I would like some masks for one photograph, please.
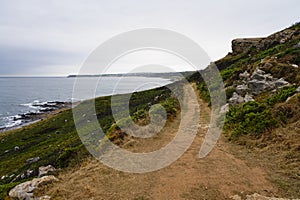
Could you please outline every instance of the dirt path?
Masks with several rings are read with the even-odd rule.
[[[59,176],[60,181],[43,189],[42,194],[52,195],[52,199],[121,199],[168,199],[172,200],[181,199],[226,199],[235,194],[256,192],[265,195],[270,195],[277,192],[271,183],[267,178],[265,171],[251,163],[237,158],[231,153],[232,149],[230,145],[224,138],[220,138],[219,142],[210,154],[205,159],[199,159],[198,155],[200,147],[203,141],[207,128],[210,110],[202,101],[200,106],[201,112],[200,128],[194,141],[190,147],[181,158],[169,166],[158,171],[142,174],[133,174],[120,172],[102,165],[101,163],[94,159],[89,160],[82,164],[79,169],[75,169]],[[142,150],[145,152],[158,149],[168,143],[174,136],[177,132],[177,128],[180,121],[179,117],[166,124],[162,132],[154,137],[149,139],[137,140],[132,141],[126,148],[137,153]]]

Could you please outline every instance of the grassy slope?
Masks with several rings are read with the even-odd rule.
[[[0,199],[4,199],[8,191],[18,183],[26,181],[26,179],[13,181],[16,175],[24,173],[28,170],[34,170],[34,176],[38,175],[38,167],[50,164],[58,168],[75,167],[90,155],[82,144],[74,126],[72,111],[73,110],[69,109],[49,118],[25,127],[15,130],[0,134],[0,140],[2,141],[0,145],[0,177],[5,175],[9,176],[14,175],[12,178],[8,177],[0,181]],[[173,114],[174,106],[174,101],[168,88],[162,87],[163,88],[154,89],[142,92],[134,93],[130,101],[130,110],[132,118],[141,118],[140,113],[147,113],[149,108],[148,103],[152,104],[158,101],[162,103],[169,114]],[[114,122],[111,112],[111,103],[109,95],[108,97],[101,97],[96,99],[95,105],[97,116],[99,123],[104,131],[108,131]],[[31,164],[27,164],[26,160],[33,157],[40,157],[39,161]],[[76,108],[81,109],[85,109],[83,102]],[[16,145],[21,149],[15,151]],[[122,98],[122,94],[117,97]],[[155,100],[159,95],[159,99]]]

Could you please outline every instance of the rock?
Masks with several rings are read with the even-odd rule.
[[[239,74],[239,77],[242,79],[246,79],[250,77],[250,74],[246,71],[244,72]]]
[[[238,85],[236,88],[236,92],[240,95],[245,95],[249,90],[248,86],[244,84],[242,85]]]
[[[39,167],[39,175],[37,176],[41,177],[49,173],[50,172],[55,172],[56,171],[56,167],[55,169],[52,165],[47,165],[49,166],[43,166]]]
[[[261,80],[263,81],[256,80],[252,80],[248,82],[248,86],[249,88],[252,92],[252,93],[257,95],[261,93],[266,90],[271,89],[271,88],[267,81]]]
[[[273,66],[270,62],[265,62],[264,65],[265,68],[269,68]]]
[[[291,64],[292,67],[296,68],[300,67],[296,64]]]
[[[250,48],[254,46],[255,48],[258,45],[262,38],[239,38],[241,39],[236,39],[232,40],[232,51],[234,55],[246,52],[246,51],[250,50]]]
[[[39,157],[33,157],[35,158],[30,158],[26,160],[27,164],[31,164],[36,162],[41,158]]]
[[[239,104],[244,102],[244,98],[236,93],[237,92],[234,92],[232,97],[228,100],[230,104]]]
[[[251,77],[251,79],[255,79],[260,81],[265,80],[265,72],[264,71],[259,69],[260,68],[256,68],[256,69],[253,73]]]
[[[283,86],[287,86],[290,84],[282,78],[281,78],[275,81],[274,82],[276,88],[279,88]]]
[[[229,104],[228,103],[224,105],[220,108],[220,113],[223,114],[228,112],[229,110]]]
[[[247,93],[244,98],[244,101],[247,102],[251,101],[255,101],[253,97]]]
[[[300,85],[296,90],[297,93],[300,93]]]
[[[34,191],[34,190],[43,185],[51,183],[58,180],[56,177],[52,176],[43,176],[45,177],[38,178],[34,178],[33,180],[22,183],[16,186],[12,189],[9,192],[9,196],[12,198],[16,198],[24,200],[30,200],[45,199],[49,198],[45,196],[39,198],[35,198],[33,193]]]
[[[9,177],[7,176],[9,175],[5,175],[1,177],[1,180],[3,180]]]

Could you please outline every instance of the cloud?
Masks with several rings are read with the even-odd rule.
[[[27,74],[31,73],[62,74],[74,73],[91,51],[106,40],[117,34],[138,28],[153,27],[170,29],[186,35],[201,45],[207,52],[213,60],[220,58],[230,51],[230,41],[237,37],[265,36],[271,33],[286,27],[299,20],[298,9],[300,5],[299,0],[288,0],[283,3],[279,0],[266,0],[240,1],[236,0],[222,1],[213,0],[207,1],[192,0],[188,1],[176,0],[153,0],[149,1],[131,0],[114,0],[110,1],[98,0],[67,0],[63,1],[57,0],[48,1],[32,0],[23,1],[15,0],[0,0],[0,74]]]

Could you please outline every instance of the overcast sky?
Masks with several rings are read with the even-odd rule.
[[[115,35],[138,28],[153,27],[168,29],[184,34],[199,44],[208,54],[213,61],[226,55],[231,49],[231,40],[240,37],[256,37],[265,36],[287,27],[300,20],[299,10],[300,6],[300,0],[253,0],[249,1],[233,0],[211,0],[207,1],[193,0],[112,0],[108,1],[100,0],[53,0],[49,1],[25,0],[0,0],[0,75],[59,75],[76,74],[81,65],[92,51],[103,42]],[[114,72],[123,72],[122,68],[116,68]],[[123,62],[124,67],[129,63]]]

